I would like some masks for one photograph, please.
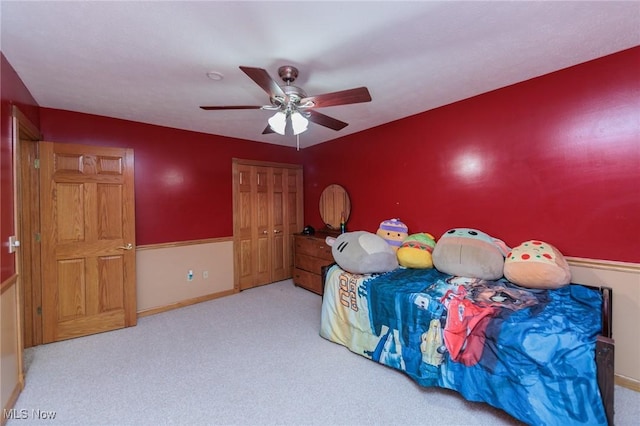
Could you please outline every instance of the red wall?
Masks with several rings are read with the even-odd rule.
[[[502,239],[511,247],[532,238],[545,240],[557,246],[565,255],[635,262],[640,261],[640,46],[619,53],[452,104],[327,143],[305,149],[305,211],[308,224],[321,225],[317,205],[322,188],[331,183],[341,183],[351,195],[352,215],[347,225],[350,230],[362,229],[375,232],[382,220],[397,217],[407,224],[410,232],[429,232],[438,237],[452,227],[474,227]]]
[[[4,281],[15,273],[15,262],[14,255],[8,253],[8,238],[16,233],[14,227],[14,212],[13,145],[12,116],[12,109],[14,105],[37,127],[39,123],[39,115],[37,103],[13,68],[0,51],[0,195],[0,282]]]
[[[135,149],[137,244],[146,244],[230,236],[232,232],[232,206],[231,161],[232,157],[305,164],[305,222],[319,227],[318,199],[323,188],[332,182],[345,185],[352,199],[352,214],[347,228],[375,231],[382,220],[398,216],[414,232],[430,232],[439,237],[447,229],[460,226],[480,228],[514,246],[527,239],[538,238],[554,243],[565,255],[640,262],[640,77],[636,76],[640,63],[640,47],[557,72],[297,152],[295,149],[53,109],[40,108],[2,55],[1,167],[2,281],[14,273],[13,256],[6,253],[6,241],[13,232],[13,190],[11,156],[10,103],[18,104],[49,141],[128,147]]]
[[[41,130],[46,141],[92,145],[134,148],[135,164],[136,235],[137,245],[233,236],[232,210],[232,158],[238,158],[285,163],[301,163],[300,153],[293,148],[205,134],[104,117],[46,108],[41,108]]]

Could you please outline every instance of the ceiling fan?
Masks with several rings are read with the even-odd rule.
[[[242,66],[238,67],[246,74],[269,95],[270,104],[261,106],[242,105],[232,106],[200,106],[205,110],[260,109],[277,111],[268,121],[268,125],[261,134],[278,133],[284,135],[289,127],[296,136],[306,130],[309,121],[337,131],[345,127],[349,124],[316,111],[317,108],[366,102],[372,101],[367,87],[362,87],[312,96],[308,96],[301,88],[292,85],[298,75],[298,69],[290,65],[286,65],[278,68],[278,74],[285,84],[281,86],[271,78],[266,70],[259,68]]]

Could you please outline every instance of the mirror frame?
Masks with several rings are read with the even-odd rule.
[[[325,188],[321,194],[319,202],[320,215],[325,226],[330,229],[340,229],[340,222],[343,214],[345,222],[347,222],[349,218],[351,210],[351,205],[350,198],[345,188],[338,184],[331,184]]]

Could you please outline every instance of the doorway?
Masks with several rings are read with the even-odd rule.
[[[16,189],[15,212],[16,232],[21,245],[16,260],[20,300],[22,340],[25,348],[51,342],[136,325],[135,246],[134,173],[133,149],[113,148],[42,142],[38,130],[16,108],[14,112],[15,144],[14,158]]]
[[[25,348],[42,344],[41,297],[40,252],[39,240],[40,221],[38,145],[40,138],[40,133],[37,127],[14,105],[13,111],[14,146],[15,206],[14,218],[17,238],[21,245],[16,252],[16,271],[18,275],[18,285],[20,301],[21,325],[23,344]]]

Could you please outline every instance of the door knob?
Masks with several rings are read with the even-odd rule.
[[[273,232],[276,234],[283,232],[280,230],[275,230],[275,228]]]
[[[117,247],[119,248],[117,249],[127,250],[131,250],[133,249],[133,245],[132,243],[128,243],[124,246]]]

